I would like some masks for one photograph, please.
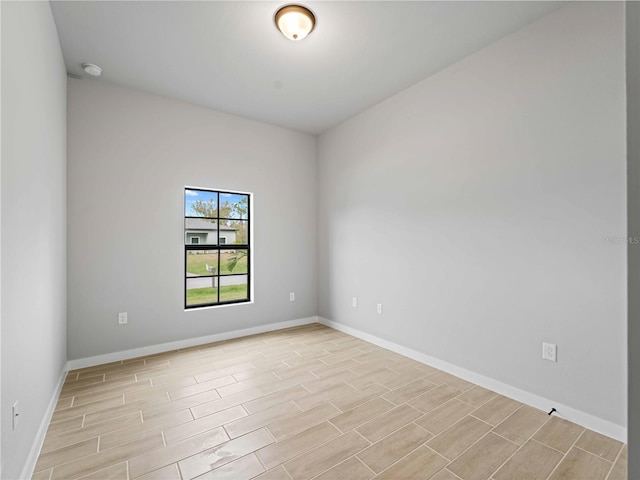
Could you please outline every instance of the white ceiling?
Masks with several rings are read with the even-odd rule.
[[[99,64],[103,69],[103,80],[313,134],[318,134],[548,13],[561,7],[565,2],[534,2],[328,1],[303,2],[317,16],[317,26],[310,36],[299,42],[289,41],[276,30],[273,20],[275,11],[288,2],[256,1],[156,1],[52,1],[52,7],[68,71],[86,77],[81,68],[83,62]]]

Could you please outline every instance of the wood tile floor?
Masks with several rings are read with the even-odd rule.
[[[545,479],[618,480],[626,478],[626,445],[417,362],[318,324],[314,324],[69,372],[32,478],[37,480],[108,479],[161,479],[360,480],[376,479],[491,480]]]

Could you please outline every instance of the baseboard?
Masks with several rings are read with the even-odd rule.
[[[554,406],[557,411],[555,415],[620,441],[627,443],[627,428],[554,401],[509,385],[496,380],[401,345],[388,341],[376,336],[322,317],[318,317],[318,321],[325,325],[376,345],[446,372],[473,383],[541,410],[548,411]]]
[[[43,445],[48,427],[51,420],[66,377],[66,369],[62,369],[58,383],[53,393],[40,425],[28,456],[20,478],[23,479],[31,479],[41,450]]]
[[[144,356],[220,341],[278,330],[288,328],[305,325],[318,322],[318,317],[313,316],[299,319],[274,323],[243,329],[187,339],[121,351],[68,361],[66,367],[66,371],[82,368]]]

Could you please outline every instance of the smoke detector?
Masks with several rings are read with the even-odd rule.
[[[92,76],[98,77],[101,75],[102,71],[101,67],[98,66],[94,64],[84,63],[82,66],[85,73]]]

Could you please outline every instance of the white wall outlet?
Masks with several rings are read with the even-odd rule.
[[[120,312],[118,315],[118,324],[122,325],[128,323],[128,313],[126,312]]]
[[[382,314],[383,312],[383,305],[381,304],[377,304],[377,312],[378,314]]]
[[[12,406],[12,430],[16,430],[18,422],[19,416],[19,403],[20,402],[16,401],[15,402]]]
[[[358,302],[357,297],[353,297],[352,300],[352,306],[353,308],[357,308],[358,304]]]
[[[557,346],[554,344],[547,343],[543,343],[542,350],[542,355],[543,359],[550,360],[550,361],[557,362]]]
[[[289,300],[292,302],[295,301],[295,292],[290,292],[289,296]]]

